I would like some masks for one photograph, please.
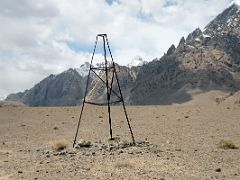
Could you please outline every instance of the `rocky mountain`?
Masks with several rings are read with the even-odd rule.
[[[131,93],[131,104],[164,104],[179,103],[187,101],[192,98],[193,93],[200,93],[212,90],[217,90],[228,91],[234,93],[240,89],[240,11],[240,7],[238,3],[233,3],[212,21],[209,23],[203,31],[198,28],[188,35],[185,41],[184,36],[180,41],[178,47],[172,45],[164,56],[160,60],[156,60],[142,66]]]
[[[89,63],[85,63],[79,67],[81,68],[74,69],[70,69],[61,73],[57,75],[51,75],[47,77],[37,84],[31,89],[24,92],[20,92],[15,94],[11,94],[5,99],[8,101],[18,101],[23,103],[29,106],[73,106],[77,105],[81,103],[83,99],[85,91],[87,77],[90,65]],[[140,67],[132,67],[120,66],[116,64],[116,67],[122,91],[127,96],[124,96],[125,100],[128,101],[130,91],[133,86],[135,80]],[[90,101],[97,102],[106,102],[106,94],[105,87],[101,80],[95,75],[92,72],[90,75],[90,84],[88,89],[88,93],[86,98]],[[113,83],[113,90],[117,91],[117,85],[115,80]],[[103,79],[105,79],[105,73],[98,75]]]
[[[130,67],[124,66],[120,66],[117,64],[115,64],[121,90],[124,96],[123,96],[126,103],[130,102],[129,98],[131,93],[131,89],[133,88],[134,84],[135,81],[139,72],[140,68],[139,66],[134,66]],[[106,87],[106,86],[99,78],[95,77],[92,81],[89,87],[87,97],[87,101],[94,102],[102,103],[107,102]],[[120,97],[120,95],[116,79],[114,77],[112,85],[113,92],[114,90]],[[114,101],[118,100],[117,96],[113,93],[111,95],[111,100]],[[102,78],[101,79],[105,80],[106,78],[105,72],[103,72],[98,75]],[[110,75],[109,76],[110,81],[113,75],[111,71],[110,71],[108,75]]]
[[[83,77],[87,76],[89,71],[90,65],[90,63],[88,62],[86,62],[83,64],[78,68],[76,68],[76,70],[79,74],[79,75]]]
[[[11,101],[19,101],[29,106],[61,106],[76,105],[81,103],[84,91],[85,91],[85,81],[83,77],[79,75],[77,71],[73,69],[69,69],[69,70],[63,72],[63,73],[56,75],[51,75],[44,79],[29,90],[15,94],[10,94],[6,99],[6,100]]]
[[[156,59],[149,63],[144,62],[141,57],[136,56],[128,67],[117,65],[119,79],[125,101],[129,104],[164,104],[181,103],[191,100],[194,94],[206,92],[212,90],[219,90],[229,92],[232,94],[240,90],[240,1],[237,0],[226,9],[207,25],[203,31],[199,27],[191,33],[185,38],[182,38],[177,46],[172,45],[161,59]],[[31,106],[43,106],[76,105],[81,103],[85,90],[86,78],[90,64],[85,62],[79,69],[70,69],[58,75],[51,75],[40,82],[31,89],[24,92],[9,95],[6,100],[17,100]],[[106,101],[106,91],[100,79],[92,74],[90,84],[86,100],[102,102]],[[113,81],[113,90],[117,90],[117,84]],[[101,78],[105,79],[105,74],[98,74]]]
[[[138,66],[144,66],[142,65],[147,64],[147,61],[145,61],[141,58],[143,57],[137,56],[135,56],[127,66],[129,67]]]

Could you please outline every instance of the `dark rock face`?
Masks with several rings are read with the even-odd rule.
[[[24,93],[12,94],[7,97],[7,100],[11,100],[20,101],[27,105],[32,106],[63,106],[75,105],[80,104],[83,96],[85,85],[84,79],[79,75],[77,71],[73,69],[70,69],[58,75],[51,75],[44,79],[29,90],[26,90]]]
[[[193,32],[189,34],[186,40],[187,43],[190,43],[194,41],[195,40],[197,39],[195,38],[201,38],[202,40],[201,36],[202,38],[202,32],[200,28],[197,28],[197,29],[193,31]],[[181,40],[180,41],[181,43]]]
[[[184,37],[182,37],[179,43],[178,47],[184,45],[186,42]]]
[[[167,54],[168,55],[170,55],[174,53],[176,49],[174,45],[173,45],[168,49]]]

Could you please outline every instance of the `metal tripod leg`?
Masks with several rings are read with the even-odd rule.
[[[113,73],[115,73],[115,75],[118,87],[119,90],[122,103],[125,115],[128,125],[130,131],[133,144],[135,145],[135,141],[132,130],[129,119],[127,113],[127,112],[124,101],[122,93],[120,86],[120,85],[117,74],[116,69],[115,63],[114,63],[112,55],[109,44],[107,37],[106,36],[106,40],[108,48],[111,58],[113,66]]]
[[[104,53],[105,67],[106,83],[107,90],[107,94],[108,110],[109,125],[110,131],[110,137],[111,141],[113,139],[112,132],[112,123],[111,118],[110,103],[110,93],[109,89],[108,74],[108,67],[106,53],[106,40],[105,38],[106,36],[101,37],[103,38],[103,45]]]
[[[87,91],[89,85],[90,77],[90,73],[93,60],[93,59],[96,49],[98,39],[98,35],[96,38],[96,39],[93,53],[90,65],[90,68],[88,74],[87,82],[85,90],[84,99],[82,104],[82,108],[80,114],[77,126],[77,128],[73,143],[73,149],[75,145],[76,144],[76,140],[78,135],[79,130],[82,116],[83,112],[86,99]]]
[[[124,111],[125,115],[128,125],[130,131],[133,144],[134,145],[135,145],[135,141],[132,130],[129,119],[127,113],[127,112],[123,98],[119,82],[116,71],[115,70],[115,74],[119,90],[121,98],[122,98],[122,104]],[[113,62],[114,66],[115,66],[115,65]]]

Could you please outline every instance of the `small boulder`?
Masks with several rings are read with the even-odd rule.
[[[78,144],[79,147],[83,147],[88,148],[92,146],[92,143],[90,141],[86,141],[82,139],[82,140],[79,141]]]

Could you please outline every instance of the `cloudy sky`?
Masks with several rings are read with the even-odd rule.
[[[228,6],[232,0],[200,0],[196,1],[192,0],[1,0],[0,5],[0,98],[4,98],[7,94],[24,90],[30,88],[39,81],[50,74],[54,74],[59,73],[71,67],[79,67],[84,61],[89,61],[93,48],[95,37],[98,33],[107,33],[110,43],[115,61],[121,64],[128,64],[135,56],[141,56],[144,60],[149,61],[157,57],[161,57],[171,44],[177,44],[181,37],[186,35],[198,27],[203,28],[207,23]]]

